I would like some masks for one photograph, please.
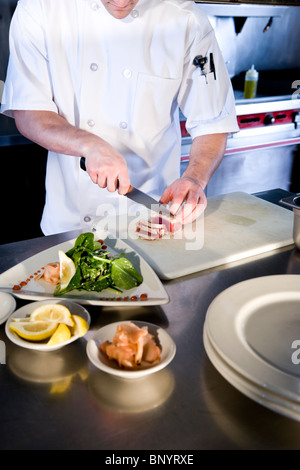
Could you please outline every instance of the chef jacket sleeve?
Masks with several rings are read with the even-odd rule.
[[[186,118],[186,128],[190,135],[194,138],[201,135],[205,135],[215,133],[233,133],[239,130],[236,119],[235,102],[230,78],[212,27],[207,19],[206,26],[201,28],[197,27],[197,31],[188,45],[184,63],[183,78],[178,97],[178,102],[181,110]],[[207,59],[204,69],[206,75],[202,73],[201,68],[194,65],[193,63],[195,56],[202,56]],[[211,58],[212,56],[215,68],[215,77],[211,67]]]
[[[52,98],[53,94],[48,68],[47,50],[45,45],[42,21],[37,20],[42,17],[42,12],[37,11],[35,17],[27,10],[26,5],[19,2],[12,19],[10,27],[10,55],[1,106],[1,112],[9,116],[13,117],[13,110],[43,110],[57,112],[57,108]]]

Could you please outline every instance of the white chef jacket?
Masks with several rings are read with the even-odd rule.
[[[172,0],[140,0],[129,16],[121,20],[109,14],[100,0],[20,0],[12,20],[10,32],[10,56],[1,110],[4,114],[13,116],[13,110],[44,110],[59,113],[71,124],[96,134],[106,140],[126,158],[131,184],[158,198],[169,184],[180,176],[181,137],[179,119],[179,107],[187,118],[187,131],[194,137],[206,134],[237,131],[234,99],[229,77],[212,28],[205,14],[192,1]],[[79,158],[49,152],[46,179],[46,198],[41,227],[46,235],[80,228],[87,229],[93,217],[102,213],[107,203],[117,203],[123,197],[99,188],[79,166]],[[205,66],[206,76],[201,74],[201,69],[193,65],[194,56],[200,55],[208,57],[212,51],[215,65],[216,79],[209,69],[209,61]]]

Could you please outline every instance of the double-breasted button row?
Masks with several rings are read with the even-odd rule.
[[[119,127],[124,130],[127,129],[128,125],[129,124],[125,121],[120,121],[119,123]],[[93,119],[90,119],[87,121],[87,125],[91,128],[95,126],[95,121]]]

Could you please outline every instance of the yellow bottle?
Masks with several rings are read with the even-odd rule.
[[[258,75],[259,75],[257,71],[255,69],[253,64],[251,68],[251,69],[248,70],[245,75],[244,92],[244,98],[247,99],[255,98],[256,96],[257,89]]]

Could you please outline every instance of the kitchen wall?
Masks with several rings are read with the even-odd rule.
[[[262,72],[268,70],[283,70],[281,80],[286,80],[285,87],[291,95],[295,90],[292,86],[294,81],[300,80],[300,56],[299,39],[300,7],[274,7],[256,6],[252,9],[246,6],[199,4],[199,8],[203,8],[209,16],[211,22],[214,27],[229,73],[232,78],[241,74],[242,79],[239,83],[243,88],[244,73],[253,63],[260,74],[262,84]],[[300,192],[299,170],[300,166],[300,147],[295,145],[269,150],[260,150],[225,156],[224,160],[212,178],[207,189],[207,196],[223,193],[242,190],[251,193],[277,188],[285,189],[294,192]],[[266,95],[271,94],[269,84],[266,88]],[[292,73],[288,73],[287,69],[292,69]]]
[[[261,13],[265,16],[243,16],[243,6],[238,6],[237,16],[228,17],[224,16],[213,16],[209,15],[211,22],[215,29],[217,37],[225,59],[230,76],[238,75],[239,73],[248,69],[254,63],[257,70],[265,70],[284,69],[300,67],[299,27],[300,23],[300,7],[289,7],[277,9],[276,6],[267,10],[262,6]],[[203,8],[208,13],[211,11],[215,12],[219,10],[221,15],[225,14],[227,5],[223,6],[219,5],[212,10],[208,4],[203,5],[199,4],[199,8]],[[256,15],[260,15],[260,5],[255,10]],[[246,6],[244,9],[245,15],[249,14],[249,10]],[[269,20],[274,14],[270,27],[267,27]],[[294,79],[300,79],[300,75]]]

